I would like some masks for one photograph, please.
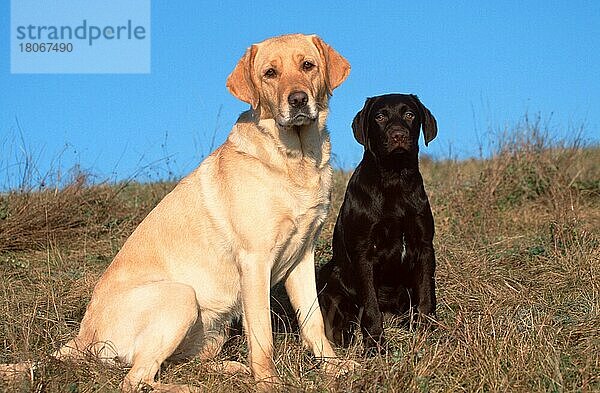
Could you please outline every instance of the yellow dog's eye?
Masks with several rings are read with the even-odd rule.
[[[404,114],[404,119],[407,120],[413,120],[415,116],[412,112],[409,111]]]
[[[302,65],[302,67],[304,71],[308,71],[315,67],[315,64],[314,64],[309,61],[305,61]]]
[[[276,76],[277,74],[276,70],[273,68],[269,68],[266,72],[265,70],[264,76],[268,78],[272,78]]]

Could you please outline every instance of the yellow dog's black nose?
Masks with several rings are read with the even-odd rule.
[[[288,97],[288,103],[294,108],[301,108],[305,106],[308,102],[308,96],[305,92],[301,91],[296,91],[291,93]]]

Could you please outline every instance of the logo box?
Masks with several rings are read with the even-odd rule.
[[[11,73],[151,73],[151,7],[150,0],[120,0],[116,3],[98,0],[56,0],[52,1],[26,0],[11,0]]]

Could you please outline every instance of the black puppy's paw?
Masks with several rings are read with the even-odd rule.
[[[422,301],[419,305],[418,303],[417,309],[419,316],[435,317],[435,300],[432,302],[428,300],[429,301]]]
[[[437,327],[438,323],[437,322],[435,313],[426,314],[420,313],[416,313],[416,314],[412,321],[412,326],[414,329],[425,330],[433,330]]]
[[[371,338],[364,340],[363,345],[364,349],[363,354],[364,357],[374,357],[380,355],[387,355],[387,344],[385,339],[382,335],[378,340]]]
[[[381,356],[385,356],[387,353],[387,349],[381,346],[377,346],[373,347],[369,347],[364,349],[363,353],[363,357],[371,358],[372,357]]]

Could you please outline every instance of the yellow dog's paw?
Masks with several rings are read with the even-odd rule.
[[[232,361],[226,360],[227,361],[212,362],[205,365],[211,371],[233,375],[231,374],[244,374],[251,375],[251,371],[250,368],[242,363],[236,361]]]
[[[347,359],[333,358],[328,358],[324,360],[322,367],[323,372],[329,376],[338,377],[350,373],[360,368],[360,364],[352,360]]]
[[[23,362],[11,364],[0,364],[0,381],[11,383],[20,381],[29,378],[33,383],[33,378],[36,367],[36,363],[27,361],[28,362]]]
[[[258,379],[256,382],[256,391],[261,393],[265,393],[278,392],[284,391],[284,386],[281,380],[276,376],[272,376],[266,378]]]

